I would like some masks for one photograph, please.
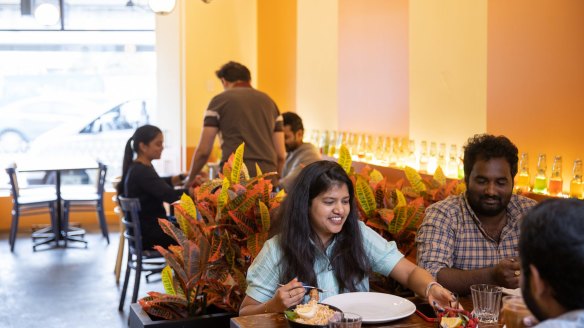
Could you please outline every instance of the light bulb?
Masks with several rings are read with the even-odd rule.
[[[158,14],[166,15],[173,11],[174,8],[176,3],[176,0],[149,0],[148,4],[152,11]]]
[[[36,7],[34,14],[35,19],[42,25],[49,26],[57,24],[60,18],[60,14],[58,8],[54,5],[50,3],[43,3]]]

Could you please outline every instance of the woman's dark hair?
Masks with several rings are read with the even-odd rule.
[[[358,212],[355,201],[353,184],[343,168],[337,163],[330,161],[317,161],[303,168],[282,205],[280,233],[280,245],[283,255],[280,265],[281,273],[280,281],[287,282],[296,277],[302,282],[317,287],[317,281],[313,266],[318,257],[326,256],[322,243],[312,227],[309,211],[315,197],[335,186],[346,185],[349,193],[350,201],[350,211],[341,231],[335,235],[335,242],[329,262],[339,285],[339,293],[345,290],[356,291],[357,284],[365,278],[370,268],[370,263],[366,257],[363,245],[363,240],[358,221]]]
[[[222,78],[229,82],[233,82],[240,81],[249,82],[251,79],[251,75],[249,69],[245,66],[241,64],[236,62],[230,61],[222,66],[219,70],[216,71],[216,76],[220,79]]]
[[[138,152],[140,143],[147,145],[159,135],[163,132],[157,127],[152,125],[145,125],[136,129],[132,137],[129,138],[126,144],[124,154],[122,169],[122,177],[120,182],[117,186],[117,191],[118,195],[123,195],[124,191],[124,183],[129,168],[134,158],[134,152]]]
[[[519,251],[524,281],[528,282],[531,274],[529,268],[530,264],[536,267],[542,279],[548,283],[553,290],[553,298],[568,311],[584,308],[584,280],[582,276],[584,269],[584,201],[575,199],[550,199],[540,203],[529,211],[522,220],[519,244]]]
[[[510,165],[511,177],[514,178],[518,170],[518,149],[506,136],[497,136],[486,134],[478,134],[473,137],[468,139],[467,143],[464,148],[464,157],[463,162],[464,166],[465,182],[468,184],[471,172],[475,163],[479,160],[487,161],[493,158],[505,158]]]

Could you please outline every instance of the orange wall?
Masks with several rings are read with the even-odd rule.
[[[531,173],[535,173],[537,157],[540,152],[546,153],[549,176],[554,155],[563,155],[564,189],[567,190],[573,162],[575,158],[584,158],[584,146],[582,146],[582,125],[584,121],[584,1],[573,0],[540,1],[524,0],[513,1],[488,1],[488,42],[487,129],[490,133],[507,135],[519,148],[521,152],[529,152]]]
[[[258,0],[258,65],[257,88],[269,94],[277,104],[281,112],[296,111],[296,37],[297,5],[296,0],[277,1],[269,0]]]
[[[408,134],[409,103],[408,0],[389,1],[385,0],[339,0],[339,46],[338,55],[339,64],[338,91],[338,105],[339,129],[343,130],[402,136]]]

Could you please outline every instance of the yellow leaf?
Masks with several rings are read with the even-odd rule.
[[[383,176],[378,170],[374,169],[373,169],[369,175],[370,179],[370,181],[373,185],[377,185],[380,181],[382,181],[384,177]]]
[[[348,175],[350,172],[351,167],[352,163],[352,160],[351,155],[349,151],[346,147],[345,145],[341,145],[339,153],[339,158],[338,162]]]
[[[415,192],[420,193],[424,191],[426,191],[426,187],[422,180],[422,179],[419,173],[414,169],[408,166],[406,166],[404,170],[407,179],[414,190]]]
[[[376,208],[376,204],[374,195],[372,190],[368,182],[361,176],[357,176],[357,179],[355,189],[356,198],[367,216],[370,216]]]
[[[406,199],[404,195],[399,189],[395,189],[397,201],[396,207],[405,206],[407,205]]]
[[[278,202],[282,202],[286,196],[287,195],[284,189],[282,189],[274,196],[274,200]]]
[[[173,281],[172,270],[169,265],[166,265],[164,269],[162,270],[161,275],[162,280],[165,292],[168,294],[172,295],[176,295],[176,292],[173,285]]]
[[[446,183],[446,177],[443,171],[440,166],[438,166],[435,171],[433,178],[436,181],[441,185],[445,185]]]
[[[217,202],[218,202],[218,212],[221,212],[227,202],[229,196],[228,194],[228,190],[230,186],[230,182],[227,178],[223,178],[222,188],[219,194]]]
[[[231,176],[231,183],[234,184],[239,184],[240,180],[241,169],[243,161],[243,156],[245,145],[245,143],[241,143],[236,150],[232,167]]]
[[[261,201],[259,201],[260,215],[261,217],[262,231],[267,232],[269,231],[270,227],[270,216],[268,207]]]
[[[196,208],[193,199],[189,196],[187,194],[183,193],[181,196],[180,200],[180,204],[181,206],[192,219],[196,219],[197,215]]]
[[[263,174],[261,169],[257,163],[256,161],[255,165],[256,171],[256,176],[261,176]]]

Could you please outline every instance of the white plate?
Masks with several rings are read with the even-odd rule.
[[[354,293],[347,293],[335,295],[325,299],[321,302],[327,304],[337,307],[344,312],[351,312],[361,315],[363,323],[380,323],[392,321],[406,317],[414,313],[416,309],[415,305],[410,301],[401,297],[389,294],[370,292],[356,292]]]

